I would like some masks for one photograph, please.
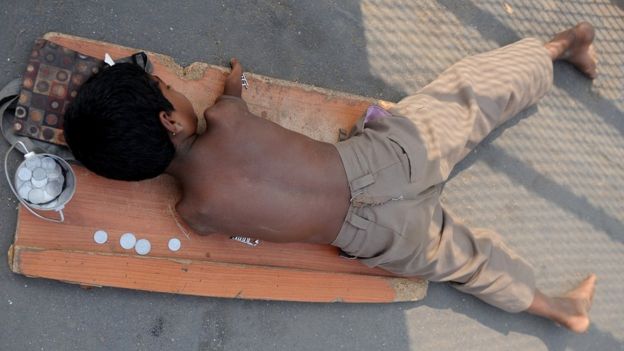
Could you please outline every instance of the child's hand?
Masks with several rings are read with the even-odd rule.
[[[230,62],[231,68],[231,72],[228,76],[225,81],[224,91],[223,95],[228,95],[237,97],[241,97],[242,90],[242,86],[241,77],[243,72],[242,67],[240,63],[236,58],[232,58]]]

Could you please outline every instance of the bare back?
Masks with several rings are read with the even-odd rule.
[[[183,188],[183,196],[177,208],[183,219],[196,231],[206,234],[215,232],[232,235],[243,235],[274,242],[303,241],[329,243],[336,237],[346,214],[349,202],[349,191],[345,172],[338,153],[333,145],[313,140],[301,134],[293,132],[250,113],[243,99],[224,95],[205,114],[209,129],[197,139],[185,161],[187,171],[180,180]]]

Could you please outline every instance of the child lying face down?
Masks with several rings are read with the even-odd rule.
[[[560,297],[546,296],[536,289],[533,270],[528,263],[504,245],[497,232],[466,228],[438,201],[443,184],[454,166],[492,130],[525,108],[537,102],[552,86],[552,61],[564,58],[593,79],[596,63],[592,47],[594,32],[590,23],[580,23],[544,44],[535,39],[525,39],[508,46],[461,60],[416,94],[405,98],[389,111],[370,108],[345,139],[335,144],[320,142],[252,114],[241,97],[241,65],[235,58],[221,97],[203,113],[207,128],[202,135],[197,134],[198,120],[188,99],[157,77],[148,74],[134,64],[117,64],[104,70],[84,84],[65,116],[65,137],[76,158],[95,173],[109,178],[136,181],[167,173],[176,178],[182,189],[182,198],[175,208],[183,221],[198,233],[244,234],[263,240],[278,242],[307,242],[332,244],[367,265],[380,267],[401,276],[416,276],[435,281],[449,281],[455,287],[509,312],[527,311],[556,321],[577,332],[585,331],[589,326],[588,314],[594,289],[595,276],[591,275],[572,291]]]
[[[207,131],[200,136],[196,134],[197,120],[189,101],[156,76],[151,76],[132,64],[116,64],[85,84],[67,112],[66,135],[76,157],[88,168],[106,177],[125,180],[140,180],[167,173],[179,180],[184,194],[176,208],[181,218],[198,233],[247,233],[261,239],[272,241],[307,241],[323,243],[331,242],[340,228],[349,204],[348,186],[338,153],[333,145],[316,141],[251,114],[240,97],[242,68],[237,61],[233,61],[233,72],[227,79],[223,95],[203,115],[207,123]]]

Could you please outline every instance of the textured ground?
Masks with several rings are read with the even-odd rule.
[[[548,292],[565,291],[592,270],[599,275],[590,331],[578,337],[544,320],[527,315],[505,314],[445,285],[432,284],[424,302],[382,305],[308,304],[228,300],[157,294],[105,288],[86,291],[60,282],[31,279],[12,274],[4,262],[15,228],[16,205],[5,182],[0,182],[0,343],[2,350],[396,350],[624,350],[624,273],[624,80],[624,5],[622,1],[449,1],[185,1],[25,1],[5,3],[0,12],[0,86],[21,74],[31,42],[47,31],[58,31],[163,53],[183,64],[199,61],[224,65],[230,56],[237,56],[250,72],[393,101],[419,89],[449,65],[463,56],[491,49],[529,35],[546,39],[553,33],[584,19],[596,24],[600,77],[592,83],[565,64],[555,65],[555,88],[537,105],[499,129],[460,165],[445,190],[445,202],[471,225],[495,228],[536,267],[538,285]],[[7,145],[0,144],[1,155]]]

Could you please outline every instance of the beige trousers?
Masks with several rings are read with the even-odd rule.
[[[347,216],[339,234],[332,244],[370,266],[377,266],[402,276],[418,276],[433,281],[448,281],[461,291],[472,294],[488,303],[510,312],[526,311],[533,299],[535,287],[533,268],[506,246],[496,232],[481,230],[472,230],[453,217],[438,201],[442,185],[455,165],[495,128],[525,108],[537,102],[552,86],[552,63],[542,43],[535,39],[525,39],[508,46],[463,59],[445,71],[434,81],[415,94],[400,101],[390,112],[391,116],[366,123],[361,119],[345,140],[336,144],[348,177],[352,198]]]

